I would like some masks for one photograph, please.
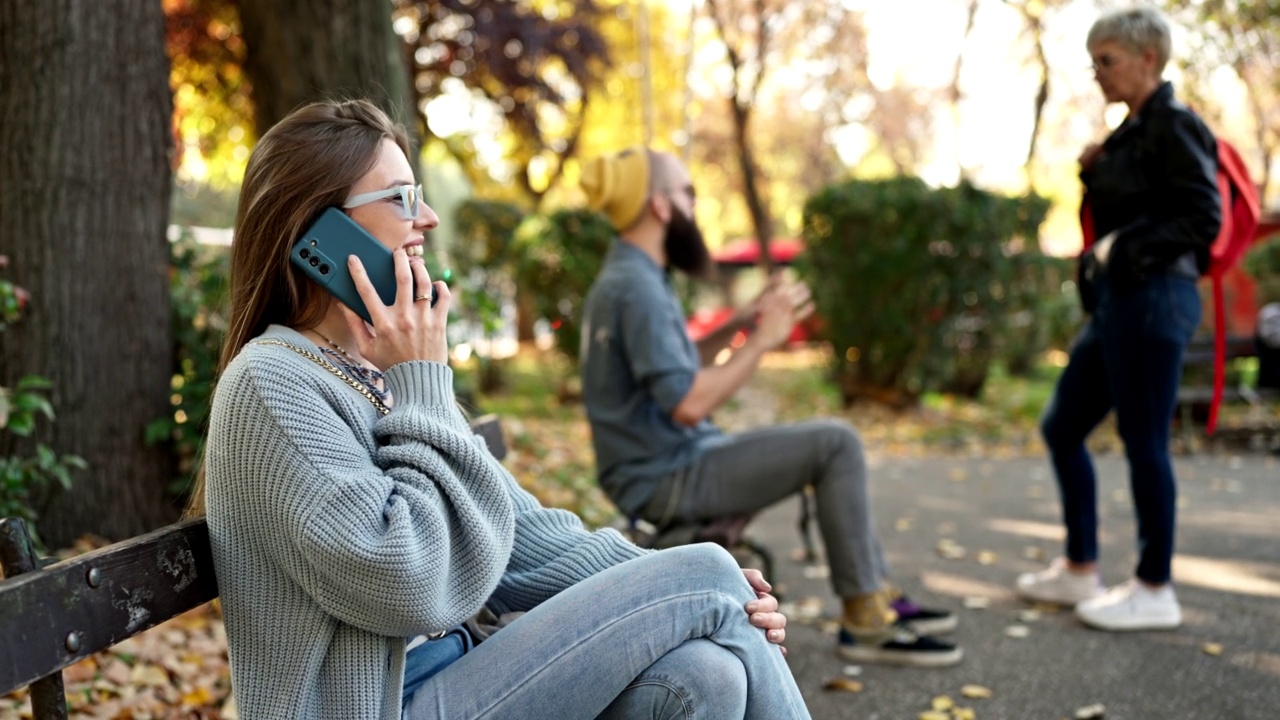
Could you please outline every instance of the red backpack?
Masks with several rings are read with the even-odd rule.
[[[1239,261],[1253,242],[1259,238],[1258,227],[1261,210],[1257,190],[1239,153],[1232,145],[1220,138],[1216,138],[1218,167],[1217,182],[1222,204],[1222,225],[1211,247],[1210,265],[1207,273],[1212,281],[1214,309],[1214,330],[1215,353],[1213,393],[1205,432],[1211,435],[1215,429],[1225,381],[1225,346],[1226,324],[1223,290],[1223,275]],[[1080,214],[1085,251],[1095,242],[1096,236],[1091,209],[1086,193],[1081,205]]]

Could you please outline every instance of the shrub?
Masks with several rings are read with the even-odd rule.
[[[1249,249],[1244,258],[1244,267],[1256,282],[1256,298],[1258,306],[1273,302],[1280,302],[1280,235],[1255,245]]]
[[[32,454],[22,450],[0,458],[0,517],[16,517],[27,521],[34,540],[40,544],[34,525],[40,514],[36,501],[53,486],[70,489],[72,470],[85,470],[87,466],[83,458],[68,454],[60,455],[44,444],[36,442]],[[0,386],[0,432],[23,438],[31,438],[37,434],[40,416],[50,423],[55,420],[54,409],[47,396],[53,387],[48,380],[37,375],[26,375],[17,380],[13,388]],[[6,279],[0,279],[0,333],[21,320],[21,314],[30,298],[26,291]],[[7,268],[7,257],[0,255],[0,269]],[[5,442],[7,448],[18,444]]]
[[[812,288],[833,348],[833,371],[846,403],[865,396],[898,405],[914,403],[923,392],[942,391],[974,396],[980,392],[990,365],[1015,333],[1018,305],[1036,304],[1027,299],[1039,250],[1026,251],[1023,247],[1035,247],[1038,229],[1048,209],[1047,201],[1037,196],[1014,198],[998,196],[964,182],[954,188],[933,189],[915,177],[901,177],[878,181],[848,181],[826,187],[805,203],[804,234],[807,249],[797,268]]]
[[[454,246],[452,255],[456,263],[456,276],[464,283],[466,290],[464,301],[458,309],[459,317],[469,324],[479,328],[484,337],[491,340],[501,324],[504,303],[515,300],[516,290],[514,276],[519,265],[519,249],[515,242],[516,231],[524,217],[523,212],[513,204],[497,201],[469,200],[462,203],[457,210],[458,241]],[[477,354],[480,389],[486,393],[495,390],[504,384],[499,363],[489,356]]]
[[[227,326],[226,309],[227,279],[229,275],[229,254],[224,247],[201,245],[185,230],[172,246],[170,271],[171,319],[174,341],[174,366],[171,378],[171,413],[151,422],[146,429],[147,443],[167,443],[175,456],[179,473],[170,486],[170,493],[184,495],[194,477],[202,452],[219,357]]]
[[[579,356],[580,328],[585,297],[600,269],[616,233],[607,219],[597,212],[583,209],[557,211],[549,215],[530,218],[520,229],[517,235],[522,263],[518,275],[522,290],[530,290],[537,316],[548,320],[555,335],[555,347],[576,364]]]

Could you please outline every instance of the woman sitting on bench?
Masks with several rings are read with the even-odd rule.
[[[659,552],[642,551],[611,530],[587,532],[572,513],[540,507],[472,435],[454,397],[445,328],[452,297],[444,282],[432,282],[422,261],[424,234],[439,222],[416,184],[403,130],[367,101],[315,103],[294,112],[261,138],[248,163],[234,229],[229,324],[212,411],[204,477],[194,496],[193,513],[206,513],[228,636],[234,693],[242,715],[254,718],[669,718],[695,710],[700,718],[808,718],[808,714],[781,651],[785,621],[759,572],[740,570],[725,550],[706,544]],[[396,286],[393,304],[381,302],[364,264],[340,251],[320,262],[339,280],[349,273],[371,320],[368,324],[290,261],[291,247],[304,236],[321,240],[311,257],[335,238],[306,231],[327,208],[338,208],[391,252]],[[524,614],[478,645],[464,623],[482,610]]]

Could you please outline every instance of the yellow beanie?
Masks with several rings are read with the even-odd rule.
[[[641,147],[627,149],[616,155],[595,158],[585,163],[582,172],[581,185],[585,192],[589,206],[604,213],[618,231],[624,231],[631,227],[639,218],[649,194],[649,156],[647,150]]]

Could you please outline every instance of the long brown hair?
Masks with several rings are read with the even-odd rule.
[[[405,130],[368,100],[313,102],[294,111],[272,128],[259,140],[248,162],[237,209],[231,249],[228,324],[218,366],[219,375],[247,343],[274,323],[303,329],[319,323],[327,309],[330,295],[289,262],[290,246],[326,208],[341,205],[356,182],[373,168],[381,141],[391,138],[408,156],[409,152]],[[204,515],[204,463],[202,459],[187,507],[187,516]]]

